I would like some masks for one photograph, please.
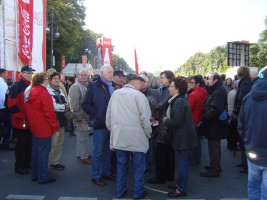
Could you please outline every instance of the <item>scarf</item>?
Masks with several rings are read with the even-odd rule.
[[[110,82],[106,81],[101,75],[100,77],[102,82],[108,86],[109,90],[110,96],[113,94],[114,90],[113,86],[112,85],[112,81]]]
[[[55,93],[59,98],[60,95],[60,88],[58,85],[57,87],[52,85],[53,84],[49,83],[49,87],[53,89]]]
[[[171,103],[173,99],[179,95],[179,93],[176,93],[175,95],[171,97],[168,101],[169,104],[166,115],[167,118],[171,118],[170,117]]]

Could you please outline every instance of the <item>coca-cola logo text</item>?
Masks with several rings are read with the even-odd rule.
[[[103,44],[110,45],[111,45],[111,41],[105,41],[104,39]]]
[[[21,14],[23,18],[22,25],[22,27],[21,27],[24,34],[23,37],[22,51],[25,56],[26,56],[29,60],[31,56],[30,47],[31,42],[30,39],[30,23],[29,25],[30,21],[30,16],[28,12],[25,9],[24,10],[20,4]]]

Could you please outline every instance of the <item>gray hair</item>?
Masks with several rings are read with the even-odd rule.
[[[150,81],[150,88],[155,89],[159,88],[160,86],[160,78],[155,76],[152,76],[151,80]]]
[[[51,72],[55,72],[57,71],[53,68],[51,68],[47,70],[47,74],[49,74]]]
[[[111,66],[101,66],[100,71],[100,72],[104,72],[107,68],[107,67],[111,67],[112,68]]]
[[[258,77],[258,73],[256,69],[252,69],[251,71],[250,69],[250,75],[253,79],[254,78]]]
[[[81,69],[75,74],[77,75],[83,71],[87,74],[88,74],[86,70],[82,68],[83,69]]]
[[[146,78],[148,77],[142,74],[140,75],[139,76],[143,78],[145,82],[149,82],[148,78]]]

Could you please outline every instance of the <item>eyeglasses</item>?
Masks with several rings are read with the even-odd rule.
[[[31,75],[35,73],[32,72],[26,72],[28,71],[24,72],[26,71],[22,72],[26,74],[31,74]]]
[[[60,80],[60,78],[52,78],[52,80]]]
[[[197,83],[192,81],[188,83],[192,84]]]

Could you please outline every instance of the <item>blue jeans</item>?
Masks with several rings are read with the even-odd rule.
[[[145,153],[137,152],[133,152],[120,150],[116,150],[117,160],[117,171],[116,184],[115,197],[120,198],[126,190],[126,185],[128,170],[128,166],[130,155],[131,153],[133,157],[134,178],[134,186],[132,194],[134,198],[140,197],[143,194],[144,190],[144,181],[145,161]]]
[[[97,129],[99,130],[94,130],[93,138],[94,150],[93,148],[92,159],[92,170],[91,175],[93,179],[101,178],[101,176],[108,176],[110,175],[111,163],[111,155],[112,151],[110,149],[110,132],[106,129]],[[101,167],[102,169],[102,174],[100,171]]]
[[[33,136],[32,152],[31,167],[31,176],[32,180],[37,179],[38,179],[38,182],[41,183],[48,180],[50,177],[48,171],[48,163],[49,155],[51,148],[51,137],[42,138],[38,138]]]
[[[267,167],[260,166],[253,163],[248,160],[248,196],[249,200],[267,200]]]
[[[189,151],[189,164],[193,164],[192,165],[200,163],[201,157],[201,136],[198,136],[198,146],[194,148]]]
[[[188,175],[188,166],[189,154],[189,150],[176,150],[176,155],[179,171],[179,176],[177,180],[177,183],[179,192],[186,192],[187,187]]]

